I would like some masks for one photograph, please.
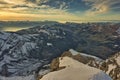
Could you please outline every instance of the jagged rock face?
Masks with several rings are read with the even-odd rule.
[[[117,53],[113,56],[108,59],[100,65],[100,69],[104,71],[108,74],[114,79],[112,80],[119,80],[120,78],[120,52],[118,53]]]

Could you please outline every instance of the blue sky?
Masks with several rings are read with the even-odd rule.
[[[105,21],[114,20],[120,20],[120,0],[0,0],[0,20],[34,20],[38,21],[45,20],[62,21],[79,21],[77,22],[86,21],[102,21],[107,20]]]

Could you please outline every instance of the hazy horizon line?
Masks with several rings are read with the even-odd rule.
[[[54,20],[0,20],[0,22],[56,22],[65,23],[69,22],[78,23],[83,23],[96,22],[120,22],[120,20],[74,20],[70,21],[64,20],[60,21]]]

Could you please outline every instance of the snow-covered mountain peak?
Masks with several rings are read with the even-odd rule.
[[[78,79],[87,80],[99,80],[97,79],[102,80],[112,80],[110,77],[100,70],[92,67],[90,67],[71,58],[69,57],[63,57],[59,58],[59,64],[60,62],[59,67],[65,67],[64,69],[53,72],[51,72],[47,74],[40,79],[41,80],[67,80],[65,79],[72,80],[80,80]]]

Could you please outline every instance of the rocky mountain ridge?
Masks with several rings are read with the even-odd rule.
[[[119,52],[105,60],[100,59],[96,57],[89,55],[85,55],[87,54],[77,52],[72,49],[70,50],[65,52],[60,56],[63,57],[67,57],[65,56],[70,57],[84,64],[89,66],[94,67],[103,71],[107,74],[114,80],[119,80],[120,78],[120,53]],[[56,59],[54,59],[51,64],[51,70],[54,71],[62,69],[63,68],[59,67],[59,62],[58,58]]]
[[[40,79],[38,80],[49,80],[47,79],[51,80],[55,80],[53,79],[58,80],[62,80],[60,79],[65,80],[67,79],[72,80],[76,80],[80,79],[85,80],[99,80],[97,79],[102,80],[112,80],[109,76],[100,70],[92,67],[90,67],[86,65],[71,58],[66,56],[62,57],[60,57],[52,61],[51,65],[53,66],[51,68],[54,70],[56,70],[45,75]],[[55,67],[56,65],[56,69]]]
[[[110,23],[84,23],[86,24],[68,23],[63,24],[61,23],[56,23],[52,22],[52,23],[43,24],[32,28],[15,32],[7,32],[1,31],[0,34],[0,75],[5,76],[24,76],[33,74],[34,72],[38,72],[38,70],[42,70],[44,67],[44,65],[46,65],[50,63],[52,59],[53,59],[60,56],[63,52],[68,50],[71,49],[75,49],[76,51],[85,53],[91,55],[96,56],[102,59],[106,59],[115,52],[119,52],[120,48],[120,33],[119,35],[120,24],[118,23],[114,24]],[[84,58],[86,59],[85,62],[84,61],[83,57],[79,56],[74,57],[77,58],[78,57],[82,58],[79,60],[83,62],[83,63],[87,63],[88,60],[89,62],[89,59],[94,61],[93,58]],[[89,63],[90,65],[91,63],[91,62]]]

